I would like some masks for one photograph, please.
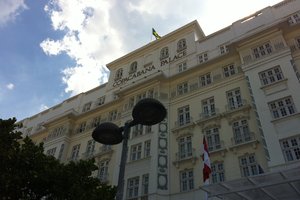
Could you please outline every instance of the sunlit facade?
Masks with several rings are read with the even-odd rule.
[[[300,1],[288,0],[259,11],[252,15],[235,22],[231,25],[206,37],[196,20],[108,64],[110,75],[108,82],[87,92],[72,97],[49,109],[21,121],[24,125],[22,131],[36,142],[44,142],[45,153],[54,156],[64,162],[94,157],[100,169],[94,173],[101,181],[113,185],[117,184],[122,144],[110,146],[95,143],[92,139],[91,134],[95,127],[103,122],[110,121],[120,126],[131,119],[131,111],[135,104],[143,98],[154,98],[163,103],[168,112],[166,119],[157,125],[132,127],[128,144],[128,155],[125,173],[124,199],[137,199],[141,200],[152,199],[202,199],[205,193],[199,188],[203,185],[202,176],[202,140],[204,135],[208,143],[212,167],[211,184],[297,167],[300,166],[300,99],[299,91],[300,85]]]

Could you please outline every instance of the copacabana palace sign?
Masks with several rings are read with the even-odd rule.
[[[153,70],[155,70],[155,66],[153,65],[151,66],[147,66],[142,70],[135,72],[124,78],[122,78],[114,81],[116,82],[113,83],[113,87],[121,86],[122,85],[127,83],[127,82],[140,76],[148,73]],[[169,57],[162,60],[161,61],[161,67],[165,65],[173,62],[185,56],[186,56],[186,51],[183,51],[178,53],[173,57]]]
[[[153,70],[155,70],[155,66],[153,64],[152,66],[148,66],[144,68],[144,69],[131,74],[128,76],[127,77],[116,80],[113,84],[113,87],[121,86],[122,85],[133,79],[134,79],[140,76],[148,73]]]

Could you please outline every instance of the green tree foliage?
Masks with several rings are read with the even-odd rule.
[[[12,119],[4,120],[0,119],[0,199],[5,200],[12,199],[10,200],[26,199],[31,200],[38,199],[71,200],[111,200],[115,198],[116,188],[100,183],[99,179],[92,177],[92,172],[97,169],[93,159],[85,161],[81,160],[77,162],[70,162],[67,164],[62,164],[52,156],[48,156],[44,154],[43,143],[35,145],[29,137],[21,138],[21,132],[16,131],[16,118]]]

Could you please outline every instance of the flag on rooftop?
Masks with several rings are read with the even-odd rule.
[[[155,37],[156,39],[160,39],[162,37],[154,30],[156,29],[152,28],[152,33]]]

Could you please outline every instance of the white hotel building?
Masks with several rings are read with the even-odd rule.
[[[235,22],[231,25],[210,35],[205,36],[198,22],[194,21],[108,64],[110,75],[108,82],[93,89],[70,98],[51,108],[21,121],[23,125],[22,131],[36,142],[44,142],[45,152],[65,162],[94,157],[99,168],[95,174],[105,183],[116,185],[118,180],[119,167],[122,145],[106,146],[93,141],[91,135],[94,128],[102,122],[110,121],[122,127],[131,117],[132,108],[141,99],[148,97],[157,99],[167,108],[167,118],[157,125],[132,127],[128,144],[129,149],[125,173],[124,199],[145,200],[166,199],[170,200],[189,199],[204,199],[204,190],[209,191],[212,199],[300,199],[300,59],[300,0],[286,0],[258,11],[252,15]],[[212,166],[211,185],[203,188],[202,172],[203,164],[202,157],[202,136],[207,138]]]

